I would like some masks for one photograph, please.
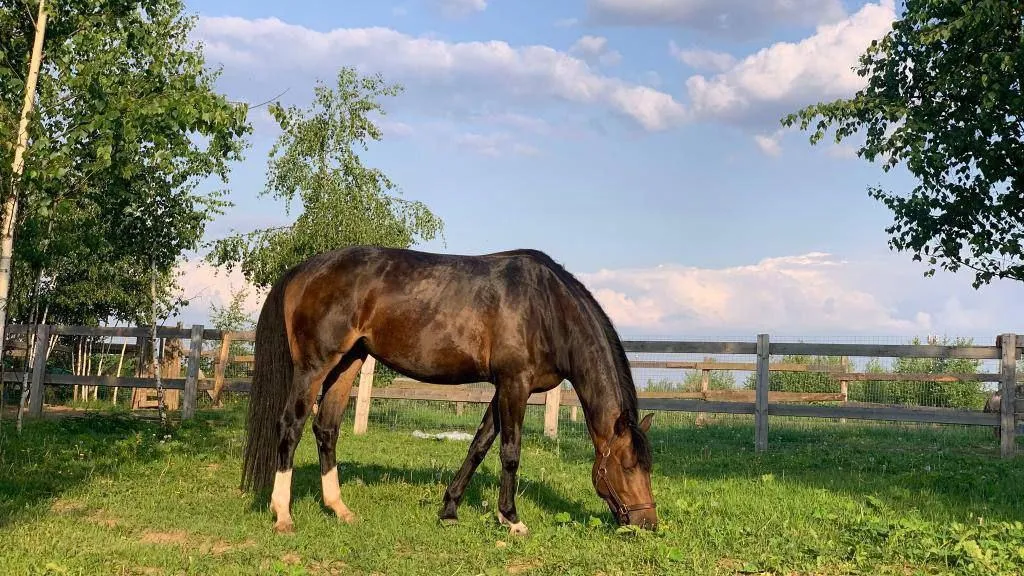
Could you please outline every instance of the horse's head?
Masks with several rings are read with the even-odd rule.
[[[599,496],[605,500],[620,525],[636,525],[653,530],[657,524],[657,516],[650,482],[651,466],[650,449],[645,435],[650,427],[653,414],[649,414],[637,425],[629,425],[624,415],[617,420],[613,435],[602,444],[596,446],[597,452],[592,474],[594,484]]]

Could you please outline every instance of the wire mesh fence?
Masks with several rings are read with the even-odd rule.
[[[933,358],[774,354],[769,357],[768,401],[808,405],[901,406],[982,412],[999,385],[1000,360],[992,359]],[[752,403],[756,387],[756,354],[699,354],[628,352],[632,375],[639,395]],[[47,372],[105,376],[152,376],[152,345],[147,337],[64,336],[54,339],[47,362]],[[371,429],[475,432],[487,404],[374,397],[368,423]],[[862,429],[919,430],[941,431],[952,440],[963,435],[973,438],[993,438],[991,427],[948,424],[921,424],[835,418],[816,418],[770,415],[770,430],[825,431],[834,428],[850,433]],[[254,354],[252,338],[203,339],[198,366],[201,381],[248,381],[252,375]],[[155,401],[153,391],[100,386],[47,385],[45,403],[88,407],[110,403],[136,408]],[[822,344],[995,346],[994,336],[918,339],[902,337],[811,337],[772,335],[771,342]],[[656,420],[660,429],[685,430],[714,425],[753,430],[753,415],[658,410]],[[161,338],[156,341],[164,378],[184,377],[192,342],[187,338]],[[588,434],[582,407],[561,406],[556,429],[561,438],[585,438]],[[523,425],[525,435],[544,435],[544,405],[530,405]],[[28,346],[8,346],[4,370],[25,372]],[[373,376],[375,390],[390,387],[397,375],[379,364]],[[4,390],[4,404],[17,404],[20,386],[12,381]],[[750,343],[755,340],[750,336],[715,337],[720,341]],[[211,394],[200,392],[199,407],[211,405]],[[349,409],[345,420],[351,426],[354,411]],[[654,343],[668,338],[634,338]],[[1024,374],[1024,361],[1019,362],[1018,379]],[[675,340],[701,341],[700,337]]]

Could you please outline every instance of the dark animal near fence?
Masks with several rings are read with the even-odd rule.
[[[638,422],[637,395],[624,349],[606,313],[582,284],[546,254],[529,249],[474,256],[433,254],[411,250],[361,246],[322,253],[292,268],[274,284],[263,305],[256,329],[255,361],[244,451],[242,489],[263,490],[273,485],[271,500],[277,532],[294,530],[290,512],[290,489],[294,452],[310,409],[322,394],[313,428],[319,451],[324,503],[346,522],[355,519],[340,497],[335,452],[339,425],[354,380],[367,355],[413,379],[442,385],[490,381],[496,389],[461,467],[446,490],[440,519],[455,522],[457,509],[472,475],[499,434],[501,468],[498,517],[514,534],[528,533],[515,508],[515,492],[523,421],[530,393],[549,391],[567,378],[576,390],[595,449],[592,480],[599,496],[604,499],[618,522],[655,528],[657,519],[650,483],[651,454],[647,436],[651,415]]]

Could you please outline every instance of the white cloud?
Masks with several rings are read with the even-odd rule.
[[[461,134],[455,137],[456,146],[487,156],[496,157],[510,153],[522,155],[534,155],[539,154],[539,150],[532,146],[516,141],[507,133],[489,133],[485,134],[469,132]]]
[[[598,63],[608,66],[613,66],[621,62],[622,56],[618,51],[609,48],[607,38],[599,36],[585,35],[576,41],[570,49],[571,54],[578,55],[589,63]]]
[[[782,151],[780,141],[780,135],[778,133],[771,135],[767,135],[759,134],[754,136],[755,142],[762,152],[769,156],[776,157],[780,156]]]
[[[756,264],[721,268],[701,268],[670,264],[651,268],[607,270],[578,275],[591,289],[621,333],[642,336],[667,335],[754,334],[758,332],[793,335],[892,335],[896,336],[938,334],[981,336],[1007,330],[1024,323],[1024,314],[1017,306],[1009,318],[1000,310],[1020,298],[1020,287],[1007,282],[974,292],[967,278],[950,275],[922,278],[923,268],[911,265],[907,256],[888,255],[867,260],[847,261],[825,253],[815,252],[797,256],[764,259]]]
[[[693,113],[698,117],[715,118],[744,123],[764,121],[766,116],[776,126],[780,114],[818,101],[850,96],[864,85],[865,80],[853,71],[859,57],[874,39],[881,38],[889,29],[896,16],[893,0],[881,0],[877,3],[867,4],[856,13],[840,22],[819,27],[815,34],[799,42],[779,42],[743,59],[730,68],[710,78],[700,75],[691,76],[686,83]]]
[[[424,98],[428,95],[449,105],[456,101],[471,106],[482,101],[529,102],[535,109],[545,103],[563,103],[592,105],[628,117],[645,129],[653,131],[666,129],[681,124],[686,118],[685,108],[669,94],[595,72],[584,60],[543,45],[515,47],[503,41],[471,42],[450,42],[432,38],[411,36],[388,28],[347,28],[322,32],[283,22],[275,18],[251,20],[237,17],[203,17],[197,27],[197,36],[204,42],[208,61],[223,63],[226,77],[232,74],[242,85],[251,86],[254,80],[272,81],[280,85],[298,77],[306,81],[310,76],[331,77],[340,65],[354,65],[366,72],[381,72],[390,80],[402,82],[409,92]]]
[[[756,33],[770,27],[786,25],[811,26],[840,19],[846,14],[840,0],[587,0],[588,15],[597,23],[608,25],[641,26],[677,26],[732,35]]]
[[[487,7],[487,0],[432,0],[433,6],[444,16],[448,18],[459,18],[467,16],[474,13],[484,11]]]
[[[233,293],[246,288],[247,296],[243,305],[244,311],[249,312],[254,320],[258,317],[265,295],[247,282],[240,272],[236,269],[230,273],[220,270],[199,260],[181,263],[178,268],[180,274],[178,281],[184,296],[191,302],[183,315],[202,323],[208,316],[212,304],[222,307],[230,303]]]
[[[674,57],[692,68],[700,70],[724,71],[732,67],[736,64],[736,58],[730,54],[726,53],[700,49],[681,49],[674,41],[670,41],[669,46],[669,52]]]
[[[908,256],[886,252],[868,258],[846,259],[818,251],[802,255],[768,258],[754,264],[717,268],[706,268],[669,264],[647,268],[609,269],[576,275],[590,288],[624,337],[670,336],[684,338],[751,336],[759,332],[788,337],[891,336],[922,336],[932,334],[988,338],[1005,331],[1024,332],[1024,310],[1018,306],[1023,288],[1016,282],[998,281],[975,292],[967,275],[938,274],[930,279],[922,277],[923,267],[912,263]],[[179,268],[185,274],[178,280],[191,303],[180,319],[185,323],[209,323],[210,302],[223,306],[230,302],[231,292],[248,286],[239,272],[227,274],[201,262],[187,262]],[[258,316],[265,294],[250,287],[244,308],[255,320]]]

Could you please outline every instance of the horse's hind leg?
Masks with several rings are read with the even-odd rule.
[[[328,380],[326,390],[313,426],[313,431],[317,441],[321,474],[323,499],[324,505],[332,510],[338,518],[348,523],[354,522],[356,518],[341,499],[337,465],[336,448],[341,419],[349,401],[351,388],[365,358],[346,356],[339,365],[340,372],[333,384]]]
[[[279,422],[278,466],[271,498],[271,506],[275,516],[274,531],[279,532],[291,532],[294,528],[290,513],[291,491],[291,483],[295,451],[311,408],[314,404],[325,378],[338,361],[340,355],[316,368],[303,370],[296,369],[290,394]]]
[[[522,377],[497,382],[496,386],[498,426],[501,438],[499,455],[502,469],[498,503],[498,518],[500,523],[508,526],[512,535],[525,535],[529,532],[527,526],[519,520],[515,503],[517,476],[520,460],[522,428],[530,390],[528,381]]]
[[[457,510],[471,477],[488,452],[497,434],[495,415],[497,408],[497,393],[488,406],[468,451],[467,456],[458,472],[449,485],[445,493],[443,507],[439,515],[440,519],[444,521],[457,521]]]

